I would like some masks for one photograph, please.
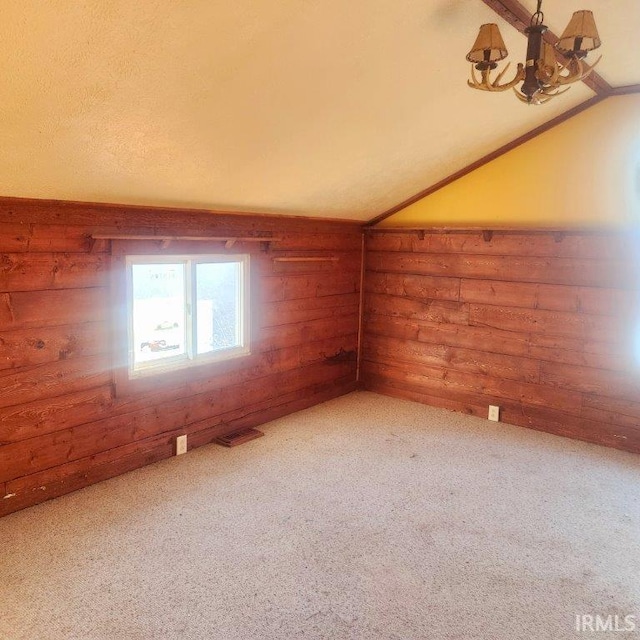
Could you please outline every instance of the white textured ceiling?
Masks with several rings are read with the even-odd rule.
[[[128,0],[4,0],[0,5],[0,195],[247,211],[366,220],[377,215],[509,141],[594,95],[582,83],[545,107],[527,107],[510,94],[490,94],[467,89],[468,63],[463,59],[482,22],[498,22],[515,64],[525,56],[525,38],[499,19],[481,0],[233,0],[145,0],[139,3]],[[640,82],[640,77],[614,45],[620,28],[626,46],[638,49],[623,10],[631,7],[637,18],[637,0],[587,0],[580,5],[609,5],[603,20],[596,14],[604,42],[602,75],[613,84]],[[547,0],[544,7],[553,28],[561,31],[573,0]],[[562,24],[556,28],[554,12],[562,4]]]

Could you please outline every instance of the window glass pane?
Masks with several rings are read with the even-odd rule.
[[[243,342],[241,303],[242,275],[242,262],[222,262],[220,263],[200,263],[196,264],[197,330],[197,353],[200,354],[242,346]]]
[[[132,264],[133,337],[134,368],[144,363],[186,354],[185,284],[185,264],[175,264]]]

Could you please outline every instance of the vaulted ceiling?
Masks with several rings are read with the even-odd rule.
[[[4,0],[0,6],[0,196],[11,196],[187,207],[369,220],[503,145],[595,96],[593,90],[580,82],[548,105],[536,107],[520,104],[510,92],[495,94],[473,91],[465,86],[470,67],[464,58],[483,22],[498,22],[514,64],[524,59],[526,39],[482,0],[233,0],[144,0],[96,0],[70,1]],[[559,35],[574,9],[593,9],[603,43],[599,73],[613,88],[640,83],[639,48],[640,3],[635,0],[544,0],[546,23]],[[535,0],[520,0],[529,13],[535,11]]]

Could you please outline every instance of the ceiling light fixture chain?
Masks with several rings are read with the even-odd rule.
[[[498,62],[507,57],[508,53],[497,24],[485,24],[481,26],[478,36],[466,59],[472,63],[470,87],[486,91],[499,92],[513,89],[519,99],[528,104],[543,104],[568,90],[567,85],[582,80],[590,74],[600,59],[590,66],[584,60],[588,53],[602,45],[592,12],[587,10],[576,11],[555,46],[544,40],[544,34],[548,31],[542,10],[542,0],[537,0],[537,11],[532,15],[530,26],[524,30],[527,37],[527,52],[525,64],[519,63],[514,78],[506,83],[502,82],[510,63],[492,79],[491,74],[498,66]],[[480,77],[476,75],[476,70],[480,72]],[[518,90],[515,86],[522,82]]]
[[[541,9],[542,5],[542,0],[538,0],[537,4],[537,8],[531,19],[531,25],[540,25],[544,23],[544,14]]]

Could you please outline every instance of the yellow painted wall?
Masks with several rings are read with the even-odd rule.
[[[500,227],[601,227],[638,225],[640,221],[640,94],[609,98],[395,214],[380,224],[381,227],[482,226]]]

